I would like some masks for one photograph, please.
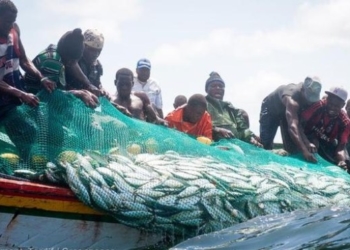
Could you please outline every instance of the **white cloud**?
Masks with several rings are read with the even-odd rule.
[[[248,114],[250,118],[250,128],[254,133],[259,134],[259,117],[262,100],[269,94],[282,84],[286,84],[294,82],[286,77],[274,71],[261,70],[250,76],[245,78],[243,82],[238,83],[231,87],[230,86],[226,87],[226,91],[225,95],[224,100],[230,101],[235,107],[244,109]],[[276,141],[280,142],[281,140],[280,135],[277,133],[275,142]],[[229,79],[225,80],[226,82],[231,80]],[[241,87],[244,86],[244,89]]]
[[[350,34],[350,19],[349,15],[350,9],[350,2],[346,0],[335,0],[322,4],[316,5],[304,4],[300,7],[296,17],[296,25],[304,30],[304,31],[309,32],[316,36],[317,35],[324,37],[329,36],[336,40],[341,41],[349,38]]]
[[[275,52],[284,52],[299,53],[312,52],[330,46],[350,47],[350,6],[350,1],[344,0],[337,0],[319,4],[302,4],[295,15],[293,25],[278,30],[274,30],[267,32],[261,31],[257,31],[251,34],[237,34],[234,30],[226,28],[214,30],[205,38],[192,40],[185,40],[175,44],[165,44],[160,46],[154,53],[153,60],[160,63],[175,64],[186,62],[190,65],[190,60],[198,57],[203,58],[209,55],[225,55],[240,58],[245,58],[258,57],[270,55]]]
[[[120,24],[126,21],[132,20],[138,17],[142,11],[138,0],[120,0],[116,1],[106,0],[77,0],[73,1],[65,0],[41,0],[41,5],[42,11],[51,13],[51,15],[59,15],[60,17],[64,16],[66,20],[68,19],[75,20],[75,23],[69,23],[72,25],[72,29],[76,27],[82,27],[83,29],[92,28],[100,30],[106,37],[108,36],[111,41],[119,41],[121,37]],[[62,25],[63,27],[55,30],[60,34],[63,34],[67,29],[66,25]]]

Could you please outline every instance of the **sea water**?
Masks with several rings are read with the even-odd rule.
[[[207,250],[242,249],[247,250],[264,249],[289,250],[306,249],[350,249],[350,208],[346,207],[331,207],[314,210],[300,210],[288,213],[258,217],[214,233],[198,236],[183,242],[170,249],[174,250]]]

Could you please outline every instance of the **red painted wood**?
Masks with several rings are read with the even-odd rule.
[[[53,186],[36,183],[26,182],[21,181],[11,180],[0,178],[0,194],[12,195],[30,197],[37,198],[56,199],[63,200],[67,200],[71,201],[78,200],[73,192],[68,188]]]

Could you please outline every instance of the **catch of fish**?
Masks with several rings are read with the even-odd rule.
[[[299,209],[316,208],[333,205],[350,205],[350,181],[346,178],[334,177],[325,175],[308,169],[274,163],[256,166],[247,166],[243,164],[226,164],[210,156],[200,157],[181,155],[174,151],[168,151],[163,154],[150,154],[146,153],[130,156],[115,154],[103,155],[94,151],[87,151],[82,154],[71,152],[70,157],[62,158],[56,163],[49,162],[44,171],[39,174],[17,169],[15,175],[28,178],[31,174],[42,180],[58,184],[66,182],[80,200],[89,206],[111,215],[121,223],[133,227],[156,231],[167,232],[178,235],[191,236],[216,231],[261,215],[276,214]],[[334,166],[332,171],[341,171]]]

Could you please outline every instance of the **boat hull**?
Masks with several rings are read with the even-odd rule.
[[[162,240],[162,236],[158,234],[153,234],[117,223],[113,217],[104,214],[88,207],[75,198],[74,194],[68,188],[61,188],[25,182],[0,179],[0,246],[5,247],[31,248],[38,249],[48,248],[59,249],[130,249],[143,247],[156,244]]]

